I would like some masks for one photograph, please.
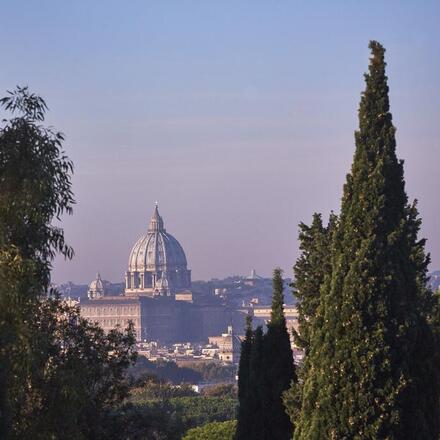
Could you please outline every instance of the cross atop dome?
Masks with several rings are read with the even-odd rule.
[[[154,209],[149,225],[148,230],[149,232],[160,231],[165,231],[164,226],[163,220],[159,213],[158,208],[158,204],[156,201]]]

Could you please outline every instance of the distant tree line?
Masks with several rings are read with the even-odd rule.
[[[188,430],[214,422],[222,422],[236,419],[236,411],[237,401],[229,388],[225,387],[214,389],[202,395],[195,392],[190,385],[186,384],[175,385],[156,378],[148,381],[142,379],[131,387],[128,397],[123,404],[114,407],[114,413],[111,419],[114,438],[126,438],[131,440],[142,439],[156,439],[179,440]]]
[[[234,438],[236,427],[236,423],[235,419],[230,421],[220,422],[212,422],[200,427],[190,429],[183,438],[183,440],[233,440]]]
[[[232,365],[224,365],[216,362],[198,363],[188,363],[187,366],[178,366],[177,363],[171,360],[164,360],[150,361],[145,356],[139,355],[135,364],[128,369],[128,374],[133,378],[137,380],[143,378],[154,377],[177,384],[184,382],[190,383],[211,382],[228,382],[235,380],[236,368]]]

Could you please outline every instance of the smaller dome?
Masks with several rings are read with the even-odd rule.
[[[90,299],[94,299],[99,298],[105,295],[106,291],[106,282],[102,280],[102,279],[99,272],[98,272],[95,280],[92,281],[89,286],[88,292],[88,296]]]

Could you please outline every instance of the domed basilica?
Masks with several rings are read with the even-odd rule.
[[[118,295],[109,293],[111,284],[101,279],[100,273],[89,286],[88,298],[80,301],[81,314],[88,319],[99,324],[106,332],[118,326],[125,327],[129,321],[133,322],[138,340],[152,340],[165,342],[182,341],[197,341],[206,340],[208,336],[218,334],[228,325],[230,314],[225,307],[217,304],[208,304],[195,301],[191,290],[191,272],[187,267],[187,262],[184,250],[177,240],[165,230],[164,223],[156,204],[147,231],[135,243],[129,255],[128,268],[125,274],[125,291]]]
[[[169,296],[187,289],[191,288],[191,271],[187,269],[187,260],[183,249],[177,240],[165,230],[163,220],[159,213],[156,203],[146,234],[140,237],[133,247],[129,257],[128,270],[125,275],[125,295],[130,296]]]

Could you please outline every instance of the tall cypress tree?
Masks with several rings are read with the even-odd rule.
[[[267,387],[266,374],[264,370],[264,350],[265,336],[262,327],[258,326],[255,330],[251,350],[250,357],[249,384],[247,402],[248,410],[252,418],[252,423],[249,423],[247,431],[243,433],[241,439],[246,440],[250,439],[257,440],[264,440],[268,439],[267,434],[266,412],[267,404]]]
[[[420,222],[414,205],[408,205],[403,176],[403,163],[396,158],[395,132],[389,107],[387,78],[385,73],[384,48],[376,41],[369,43],[372,54],[359,110],[359,131],[355,133],[356,147],[352,168],[345,184],[339,223],[333,242],[332,273],[321,290],[321,298],[311,332],[309,361],[310,365],[304,384],[301,414],[295,433],[295,440],[332,439],[439,439],[439,387],[438,366],[433,364],[432,355],[436,350],[432,333],[425,318],[426,289],[422,286],[425,279],[427,261],[423,249],[424,243],[416,240]]]
[[[264,373],[266,376],[265,415],[267,421],[266,426],[268,429],[266,439],[272,439],[287,440],[292,438],[292,425],[287,414],[282,398],[283,393],[288,389],[292,381],[296,381],[295,369],[288,331],[287,330],[283,307],[284,303],[282,271],[278,268],[274,270],[273,279],[273,289],[271,318],[268,327],[264,343]]]
[[[271,316],[266,335],[260,326],[252,333],[251,321],[248,317],[246,336],[242,344],[239,371],[238,393],[239,398],[238,420],[236,434],[236,440],[276,440],[290,439],[292,435],[292,426],[283,403],[282,395],[296,379],[295,369],[288,331],[286,325],[283,306],[284,302],[282,273],[280,269],[275,269],[273,280],[273,292]]]
[[[253,422],[254,415],[251,411],[249,399],[250,397],[250,360],[253,341],[252,318],[247,315],[246,322],[246,334],[244,339],[241,344],[241,349],[238,373],[238,400],[239,400],[237,421],[236,436],[236,440],[248,439],[247,435]]]

